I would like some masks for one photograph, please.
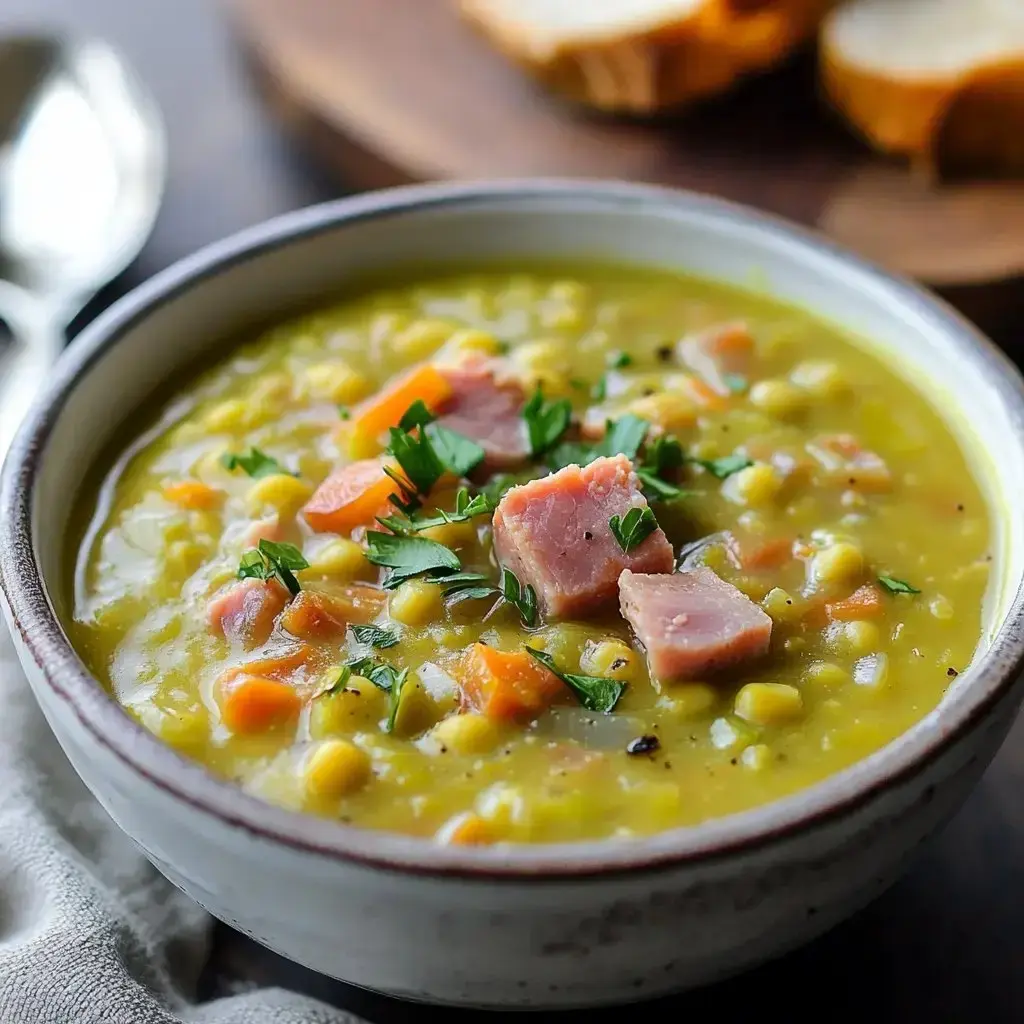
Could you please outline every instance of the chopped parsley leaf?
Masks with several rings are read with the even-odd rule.
[[[921,591],[905,581],[885,575],[879,575],[877,578],[879,583],[891,594],[898,594],[902,593],[914,595],[922,593]]]
[[[394,676],[393,682],[388,692],[388,712],[385,724],[385,732],[392,733],[394,730],[399,710],[402,693],[409,678],[409,671],[407,667]]]
[[[526,423],[531,455],[534,458],[540,458],[556,446],[570,426],[572,415],[571,403],[566,399],[559,399],[550,403],[545,402],[539,385],[533,395],[523,407],[522,417]]]
[[[277,474],[296,475],[285,468],[275,459],[267,455],[255,447],[251,447],[248,453],[226,453],[221,456],[220,461],[223,466],[230,471],[240,468],[249,476],[255,479]]]
[[[298,594],[301,588],[293,573],[298,570],[308,568],[309,564],[298,548],[293,545],[261,539],[256,548],[246,551],[241,558],[237,575],[239,579],[252,578],[267,580],[277,577],[293,596]]]
[[[623,369],[633,364],[633,358],[629,353],[622,351],[614,351],[608,354],[606,362],[609,367],[613,369]]]
[[[460,559],[450,549],[436,542],[424,538],[385,533],[378,531],[369,531],[366,535],[368,560],[372,563],[390,569],[383,582],[384,589],[393,589],[409,579],[423,575],[443,575],[462,570]]]
[[[531,656],[559,678],[574,694],[582,706],[592,711],[606,714],[612,712],[625,689],[625,683],[606,678],[564,673],[557,668],[551,655],[526,645],[525,649]]]
[[[435,420],[435,416],[430,411],[421,399],[417,399],[405,412],[399,421],[398,429],[407,433],[418,427],[423,427]]]
[[[352,675],[352,668],[347,664],[340,667],[333,679],[329,678],[324,680],[316,689],[312,695],[311,700],[315,700],[321,697],[333,695],[342,691],[345,687]]]
[[[725,479],[733,474],[753,465],[753,461],[745,456],[737,454],[733,454],[722,458],[707,460],[687,457],[686,461],[691,463],[700,465],[718,479]]]
[[[605,400],[607,393],[607,380],[605,375],[602,375],[592,388],[590,393],[592,400],[600,402]]]
[[[378,518],[378,522],[396,534],[408,535],[447,524],[466,522],[478,516],[492,513],[497,505],[497,501],[482,493],[470,498],[468,489],[462,488],[456,493],[455,511],[438,510],[436,515],[431,516],[413,515],[402,517],[395,516]]]
[[[425,432],[440,460],[450,471],[460,477],[465,477],[485,459],[485,450],[475,442],[454,431],[444,427],[437,423],[432,423],[425,427]]]
[[[653,511],[648,505],[641,508],[633,507],[621,518],[617,515],[613,515],[608,522],[611,531],[622,550],[625,554],[637,547],[651,534],[658,529],[658,524]]]
[[[367,644],[372,647],[382,649],[393,647],[399,643],[399,637],[394,631],[371,624],[354,624],[350,627],[357,642]]]

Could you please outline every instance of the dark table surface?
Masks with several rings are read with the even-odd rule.
[[[1024,799],[1024,724],[1018,724],[992,768],[959,814],[903,881],[859,916],[802,951],[731,982],[645,1008],[653,1013],[744,1022],[767,1011],[789,1020],[955,1021],[1024,1022]],[[101,35],[122,47],[151,87],[164,110],[170,140],[170,178],[165,204],[152,238],[137,263],[90,304],[73,326],[72,333],[123,292],[196,247],[280,212],[340,195],[345,191],[313,167],[269,121],[253,93],[214,0],[2,0],[0,29],[51,27]],[[252,982],[296,987],[381,1022],[425,1019],[425,1011],[368,995],[297,967],[221,927],[205,982],[208,995]],[[1011,348],[1024,309],[1024,285],[952,297],[1001,342]],[[620,1020],[623,1010],[586,1014],[587,1021]],[[560,1016],[567,1024],[583,1014]]]

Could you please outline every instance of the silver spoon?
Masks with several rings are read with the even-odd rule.
[[[63,347],[65,327],[91,296],[132,262],[150,232],[163,194],[166,161],[164,131],[157,107],[120,56],[103,42],[36,37],[0,38],[0,319],[6,322],[14,338],[0,355],[0,459]]]

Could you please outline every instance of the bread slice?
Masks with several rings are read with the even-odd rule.
[[[648,114],[725,90],[742,75],[774,66],[811,35],[835,0],[460,0],[464,15],[484,31],[500,49],[558,94],[601,110]]]
[[[871,144],[882,151],[904,155],[926,168],[1001,171],[1024,171],[1024,0],[848,0],[825,19],[821,31],[821,72],[824,89],[834,104]]]

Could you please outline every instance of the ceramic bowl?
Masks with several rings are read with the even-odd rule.
[[[595,1005],[653,996],[709,982],[795,947],[837,923],[888,887],[919,847],[958,807],[1000,745],[1021,702],[1024,517],[994,517],[998,553],[981,648],[937,709],[889,746],[819,785],[751,811],[639,840],[505,848],[446,848],[421,839],[361,830],[267,805],[174,753],[127,716],[82,666],[60,628],[71,602],[65,545],[69,510],[96,459],[156,388],[247,326],[319,299],[359,272],[405,264],[586,255],[673,268],[761,289],[841,323],[933,397],[968,450],[993,508],[1016,505],[1024,486],[1024,389],[1016,370],[990,343],[939,301],[802,231],[742,208],[689,194],[619,184],[534,182],[412,188],[369,195],[291,214],[217,244],[171,268],[118,303],[77,339],[20,433],[4,468],[0,501],[0,579],[19,654],[42,709],[75,768],[111,816],[169,878],[220,919],[303,965],[363,987],[418,1000],[496,1007]]]

